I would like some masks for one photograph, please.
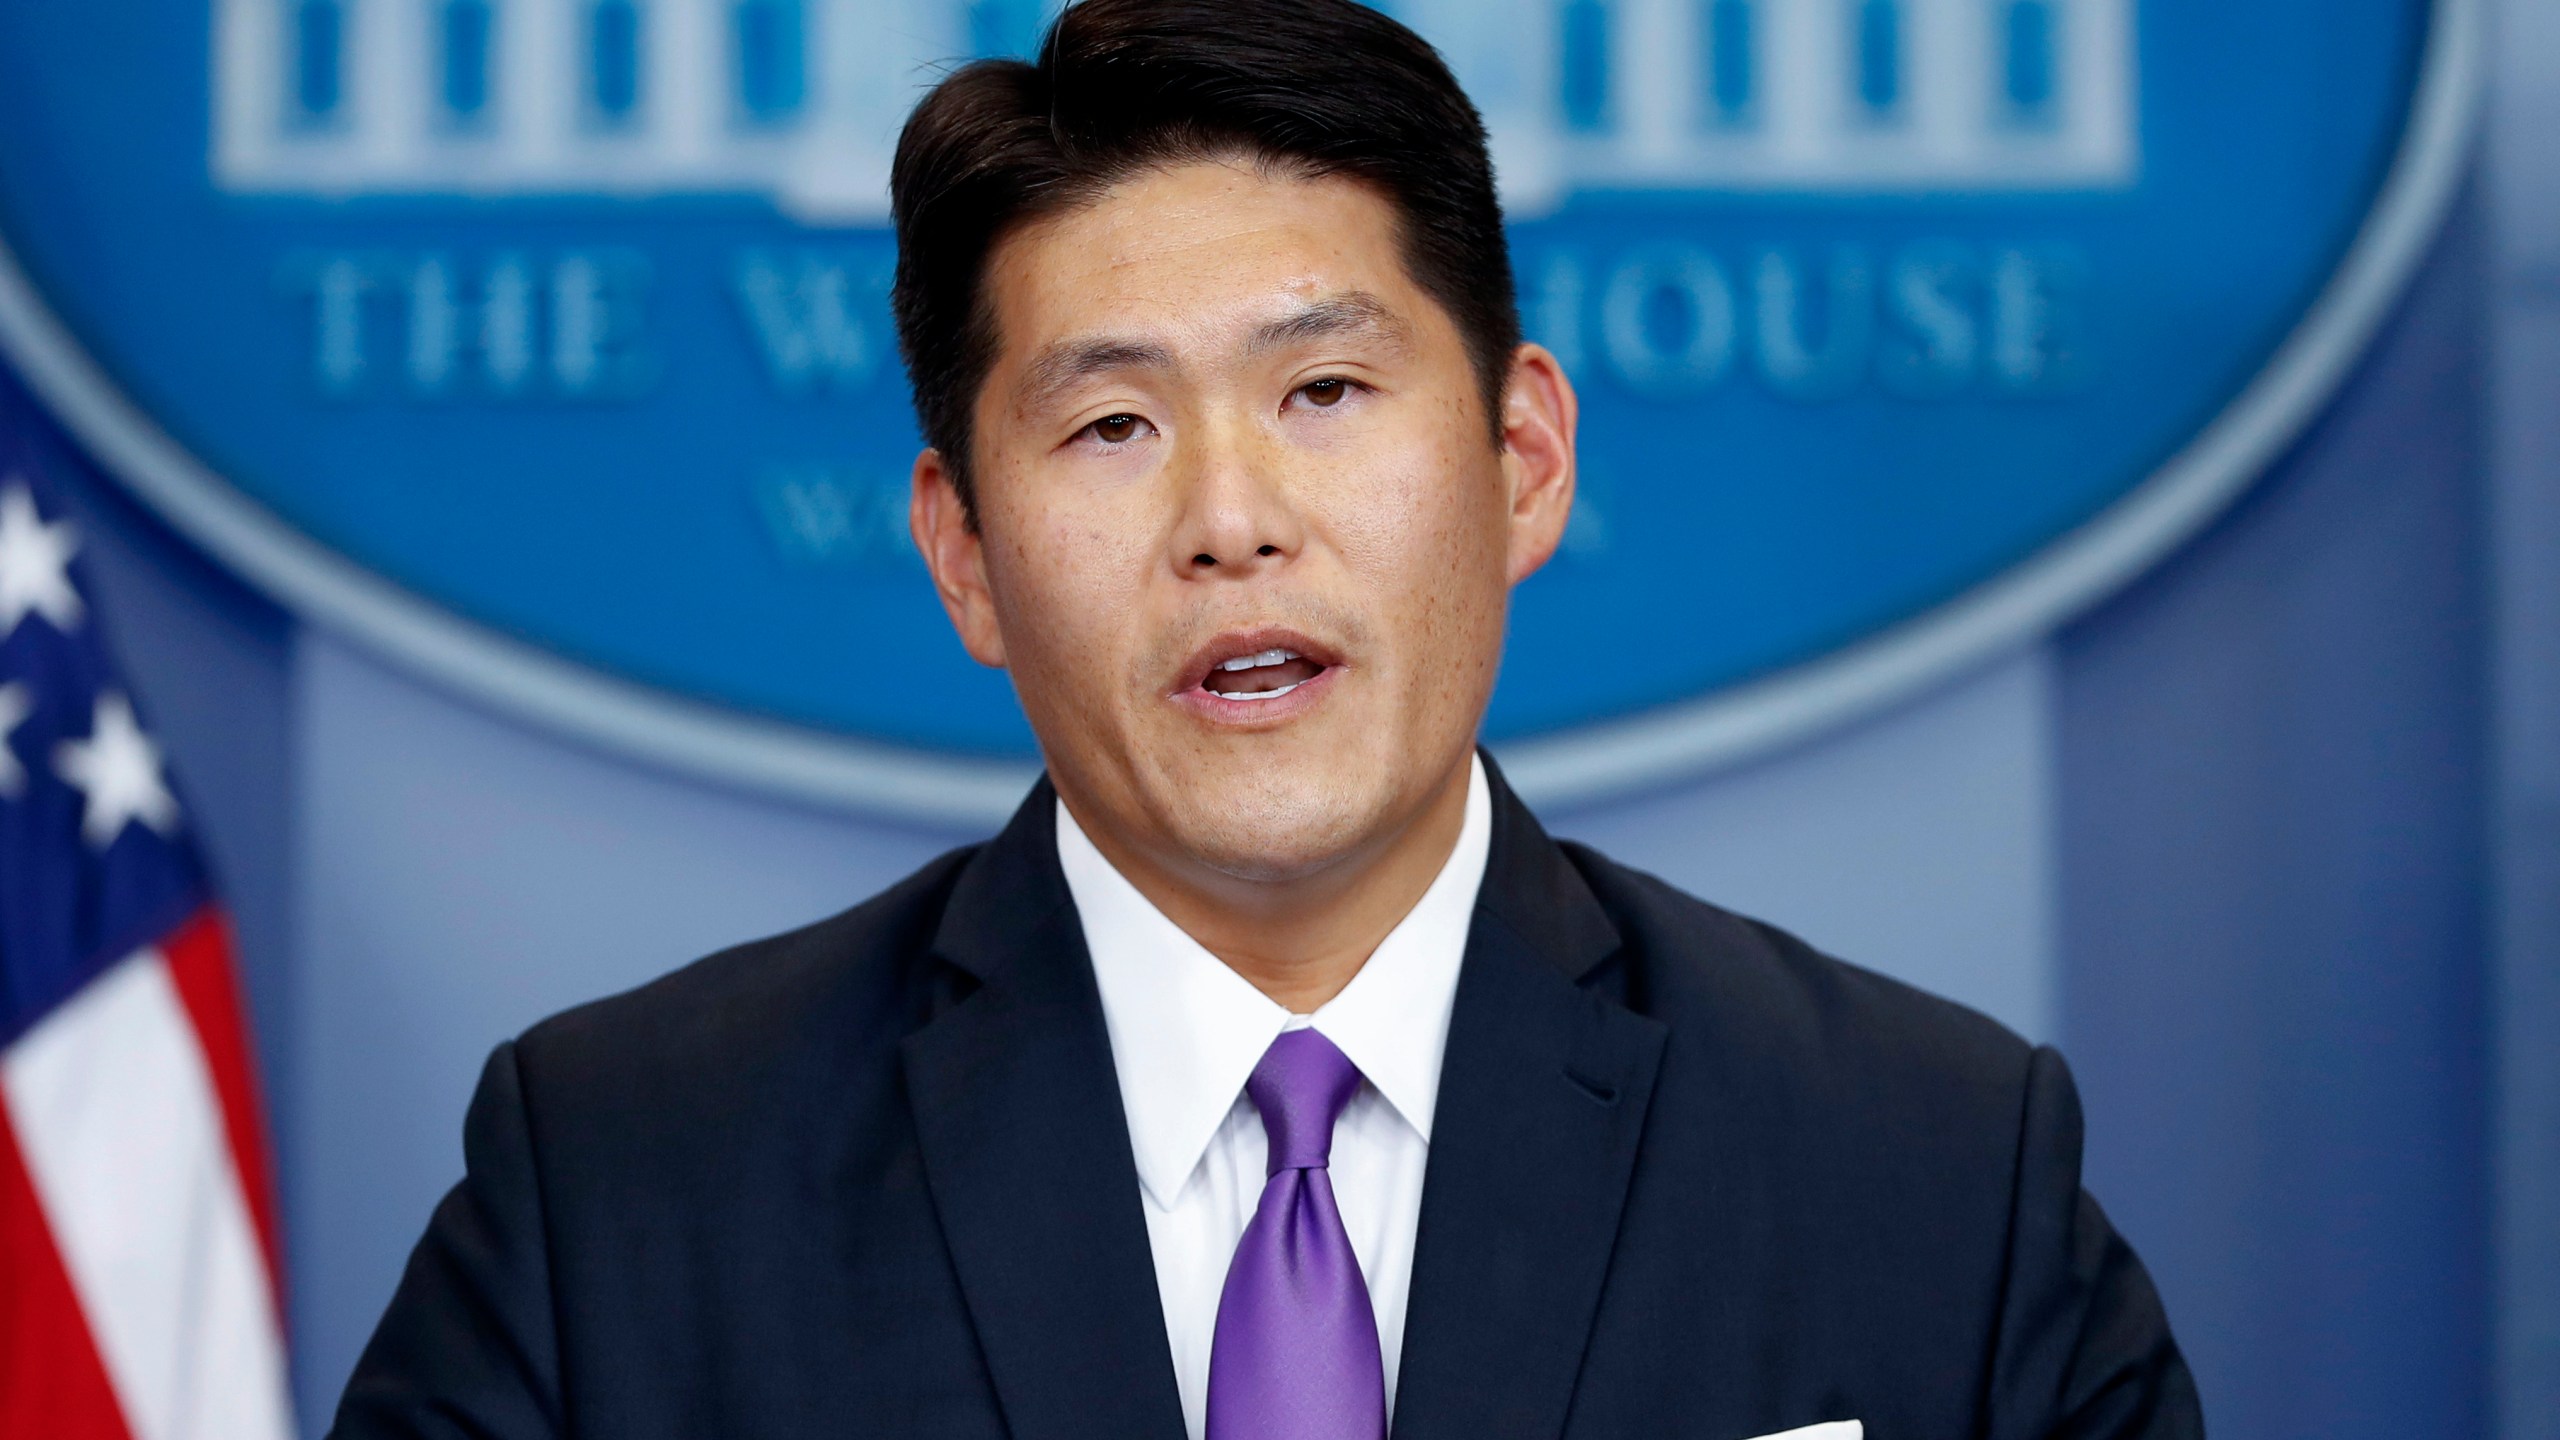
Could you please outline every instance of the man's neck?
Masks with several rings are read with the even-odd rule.
[[[1096,849],[1162,914],[1269,998],[1295,1014],[1311,1014],[1341,991],[1428,890],[1450,858],[1464,825],[1474,757],[1470,753],[1405,824],[1312,873],[1281,880],[1244,879],[1203,865],[1162,862],[1095,825],[1084,826]]]

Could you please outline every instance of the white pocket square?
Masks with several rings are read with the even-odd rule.
[[[1857,1420],[1845,1420],[1811,1425],[1756,1438],[1756,1440],[1863,1440],[1863,1423]]]

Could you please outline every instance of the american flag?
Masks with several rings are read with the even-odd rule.
[[[0,1440],[286,1440],[291,1432],[279,1311],[276,1215],[246,1030],[224,914],[209,890],[155,742],[108,659],[84,585],[78,532],[50,498],[27,438],[0,426]]]

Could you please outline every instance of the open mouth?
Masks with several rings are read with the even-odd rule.
[[[1208,705],[1207,716],[1224,724],[1245,719],[1255,708],[1270,704],[1270,715],[1291,715],[1325,687],[1316,687],[1293,703],[1284,700],[1342,666],[1339,653],[1278,624],[1232,629],[1190,654],[1187,683],[1175,693],[1196,705]]]
[[[1323,672],[1328,666],[1287,647],[1272,647],[1217,662],[1203,680],[1200,687],[1222,699],[1237,701],[1266,701],[1280,698]]]

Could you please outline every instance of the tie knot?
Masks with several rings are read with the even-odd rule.
[[[1262,1118],[1268,1139],[1268,1175],[1287,1169],[1325,1168],[1335,1123],[1363,1078],[1355,1065],[1323,1035],[1310,1027],[1283,1033],[1274,1041],[1247,1081],[1246,1092]]]

